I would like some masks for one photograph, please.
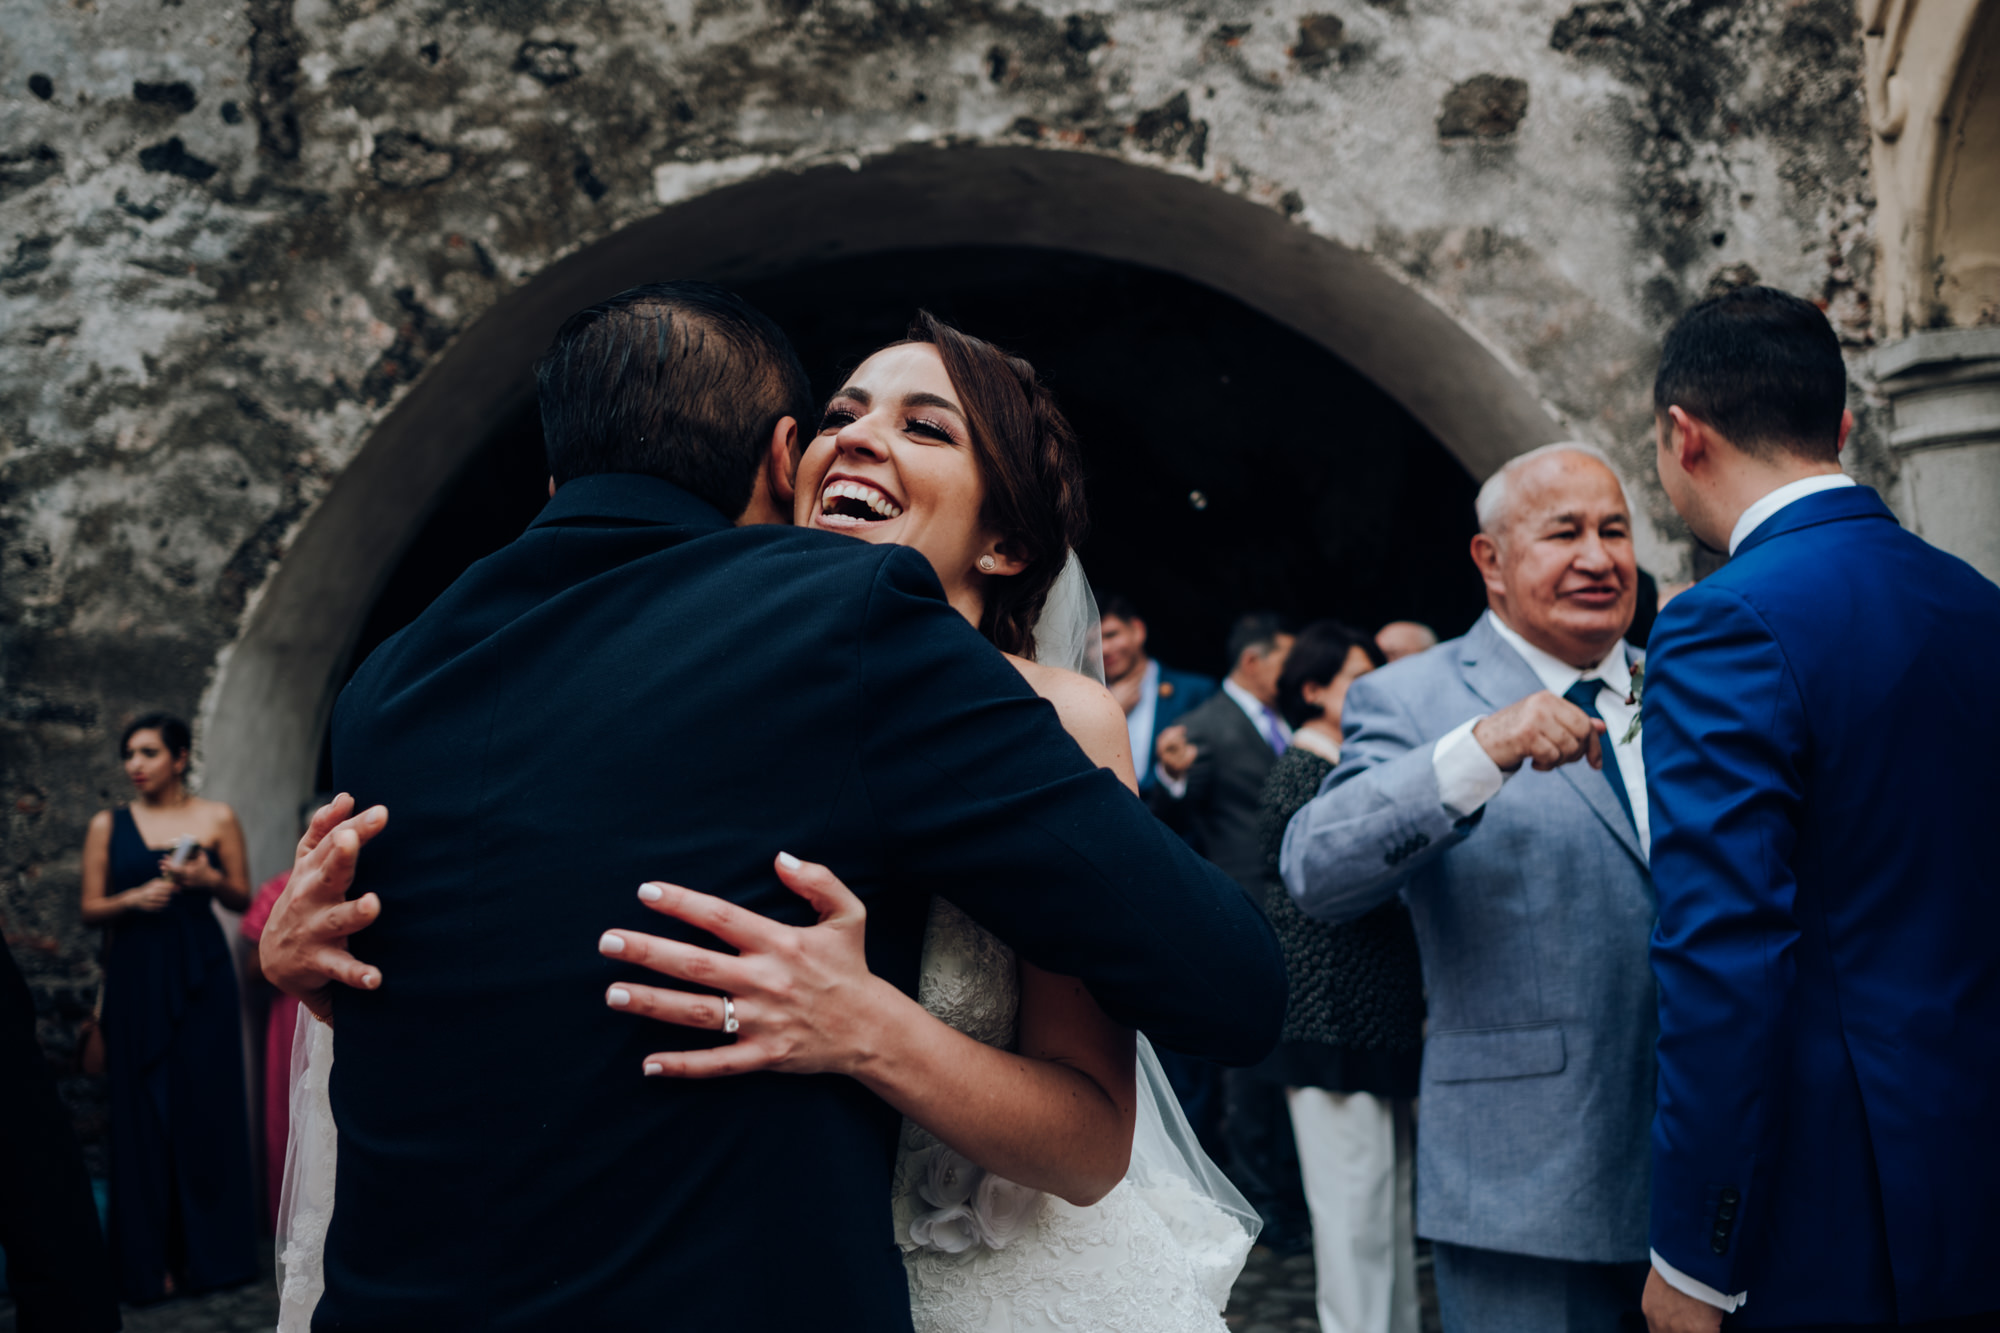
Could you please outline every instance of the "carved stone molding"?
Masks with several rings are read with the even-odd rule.
[[[1889,442],[1901,457],[1902,504],[1913,530],[1928,541],[1967,560],[1988,577],[2000,582],[2000,327],[1928,331],[1878,349],[1871,366],[1881,391],[1892,403],[1894,420]]]

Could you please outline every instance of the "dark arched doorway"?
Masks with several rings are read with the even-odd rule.
[[[686,200],[587,243],[523,282],[459,333],[366,437],[288,541],[284,557],[256,598],[239,637],[220,656],[196,733],[205,790],[234,804],[244,821],[254,867],[279,867],[288,859],[301,805],[309,797],[326,716],[369,614],[451,484],[523,411],[529,364],[565,314],[640,280],[668,275],[708,278],[747,290],[815,266],[879,255],[905,257],[961,247],[1027,247],[1143,267],[1205,285],[1328,351],[1407,410],[1472,476],[1483,478],[1508,457],[1563,434],[1526,381],[1490,344],[1399,274],[1278,212],[1213,184],[1093,152],[1029,148],[903,149],[858,162],[775,171]],[[1327,441],[1345,428],[1333,409],[1307,433]],[[1356,475],[1349,489],[1365,501],[1370,488]],[[815,307],[849,294],[812,292]],[[899,325],[908,304],[899,298],[890,323]],[[1227,567],[1251,569],[1249,555]]]
[[[1393,399],[1325,348],[1224,294],[1172,273],[1085,255],[1028,248],[968,247],[878,254],[817,264],[736,287],[790,331],[822,396],[869,351],[899,337],[920,306],[1030,358],[1052,384],[1084,443],[1093,531],[1081,554],[1095,583],[1127,594],[1146,611],[1158,655],[1181,666],[1218,672],[1226,626],[1243,610],[1274,609],[1303,619],[1334,615],[1368,628],[1392,618],[1422,619],[1451,634],[1467,626],[1484,602],[1466,557],[1475,484],[1462,465]],[[371,609],[346,670],[414,616],[474,560],[512,539],[540,509],[545,478],[535,406],[524,383],[522,401],[446,491]]]

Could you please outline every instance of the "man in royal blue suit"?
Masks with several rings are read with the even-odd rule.
[[[1668,336],[1656,385],[1659,476],[1697,538],[1732,555],[1729,565],[1663,608],[1651,637],[1642,715],[1659,914],[1652,951],[1661,1007],[1646,1315],[1655,1333],[1730,1328],[2000,1328],[2000,886],[1991,836],[2000,699],[1989,678],[2000,655],[2000,587],[1900,528],[1877,494],[1842,475],[1837,456],[1851,425],[1841,351],[1826,318],[1811,304],[1768,288],[1746,288],[1695,307]]]

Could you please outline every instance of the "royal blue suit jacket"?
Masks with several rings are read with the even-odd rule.
[[[1157,783],[1155,765],[1151,751],[1160,734],[1167,728],[1178,724],[1187,713],[1217,693],[1219,685],[1216,680],[1195,673],[1180,671],[1161,664],[1152,730],[1145,755],[1133,755],[1141,792],[1150,791]]]
[[[1930,1321],[2000,1310],[2000,922],[2000,860],[1993,841],[2000,732],[2000,587],[1902,529],[1872,489],[1813,493],[1757,527],[1723,569],[1667,605],[1651,635],[1642,713],[1659,912],[1652,953],[1660,1004],[1658,1103],[1653,1138],[1651,1244],[1671,1265],[1725,1293],[1749,1292],[1734,1327]]]
[[[382,988],[336,996],[339,1049],[330,1092],[342,1143],[317,1329],[687,1330],[908,1332],[911,1307],[889,1201],[899,1115],[850,1078],[764,1073],[694,1082],[641,1076],[648,1051],[713,1045],[721,1036],[650,1022],[605,1006],[611,981],[658,978],[597,954],[608,926],[694,937],[637,901],[638,884],[662,876],[796,925],[813,913],[774,877],[779,849],[831,865],[865,903],[871,970],[914,994],[932,889],[1047,970],[1083,978],[1108,1014],[1172,1046],[1224,1061],[1254,1063],[1276,1043],[1287,991],[1271,928],[1237,885],[1197,857],[1067,736],[1054,712],[948,603],[928,562],[912,550],[786,527],[737,527],[688,493],[654,477],[606,475],[568,481],[522,538],[474,566],[425,613],[374,653],[340,696],[332,735],[337,784],[393,814],[361,860],[357,888],[380,893],[384,914],[352,946],[384,973]]]

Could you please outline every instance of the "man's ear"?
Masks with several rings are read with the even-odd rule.
[[[1851,410],[1844,410],[1841,419],[1836,445],[1836,457],[1843,451],[1851,433],[1854,423],[1854,417]]]
[[[1670,452],[1683,471],[1691,473],[1713,459],[1716,437],[1711,429],[1678,406],[1670,406],[1667,410],[1668,424],[1667,439]]]
[[[1499,542],[1491,535],[1481,532],[1474,535],[1470,547],[1472,560],[1490,594],[1504,597],[1506,590],[1501,568]]]
[[[795,418],[788,416],[779,419],[770,442],[766,466],[771,494],[774,500],[789,514],[794,501],[796,473],[801,456],[798,423]]]

